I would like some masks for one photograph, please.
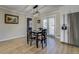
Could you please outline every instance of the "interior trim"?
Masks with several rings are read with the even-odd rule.
[[[25,37],[27,35],[19,35],[21,36],[17,36],[4,39],[1,39],[0,42],[3,41],[5,41],[17,38]]]

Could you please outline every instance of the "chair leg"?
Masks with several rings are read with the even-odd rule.
[[[47,39],[45,39],[46,43],[46,47],[47,45]]]
[[[43,49],[43,40],[41,40],[42,47]]]
[[[38,40],[36,40],[36,46],[38,49]]]
[[[30,45],[31,47],[32,44],[32,40],[31,38]]]
[[[47,39],[44,39],[45,46],[47,46]]]
[[[27,44],[29,44],[29,41],[27,37]]]

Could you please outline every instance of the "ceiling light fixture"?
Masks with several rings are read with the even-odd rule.
[[[40,14],[38,10],[38,5],[35,5],[33,8],[33,16],[38,15]]]

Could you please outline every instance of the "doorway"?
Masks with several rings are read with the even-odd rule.
[[[29,35],[30,31],[32,31],[32,18],[27,18],[27,44],[29,44],[29,40],[30,34]]]

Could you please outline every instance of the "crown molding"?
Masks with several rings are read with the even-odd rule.
[[[3,11],[13,12],[18,14],[25,15],[25,13],[17,11],[10,9],[2,7],[0,7],[0,10]]]

